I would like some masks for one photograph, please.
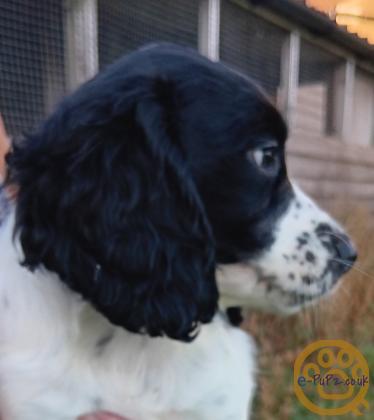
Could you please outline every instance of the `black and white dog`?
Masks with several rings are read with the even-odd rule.
[[[40,130],[16,145],[8,158],[9,171],[8,184],[18,186],[17,201],[0,230],[0,407],[2,420],[72,420],[84,412],[104,408],[136,420],[162,419],[247,420],[255,385],[254,346],[247,334],[232,326],[218,305],[260,306],[268,310],[290,313],[330,292],[357,255],[342,229],[287,179],[284,151],[287,129],[279,113],[250,81],[219,63],[213,63],[190,50],[167,44],[149,47],[126,56],[65,99]]]

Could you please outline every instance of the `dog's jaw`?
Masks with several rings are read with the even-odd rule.
[[[294,188],[295,196],[291,201],[287,210],[278,221],[275,228],[275,238],[271,246],[257,257],[244,263],[225,265],[220,266],[217,270],[217,279],[221,297],[220,302],[222,307],[237,306],[260,309],[270,312],[285,314],[292,314],[328,295],[335,290],[341,277],[347,270],[339,260],[338,250],[333,244],[334,239],[343,243],[351,253],[350,260],[347,264],[352,263],[355,257],[355,252],[353,247],[341,226],[319,207],[295,185]]]

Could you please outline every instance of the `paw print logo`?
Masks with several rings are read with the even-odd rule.
[[[321,340],[310,344],[299,354],[294,365],[294,388],[296,396],[305,407],[314,413],[320,415],[343,415],[349,413],[359,416],[370,407],[365,398],[369,385],[369,370],[367,362],[361,352],[348,342],[341,340]]]

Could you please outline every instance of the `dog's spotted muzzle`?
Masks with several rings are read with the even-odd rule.
[[[238,305],[263,309],[267,311],[289,314],[296,312],[305,306],[331,293],[344,274],[348,272],[353,265],[357,257],[356,249],[343,229],[337,222],[321,209],[306,195],[298,188],[294,186],[294,196],[291,200],[287,209],[277,222],[274,232],[274,240],[270,247],[257,257],[250,259],[247,263],[221,267],[218,278],[221,294],[232,306],[236,301]]]

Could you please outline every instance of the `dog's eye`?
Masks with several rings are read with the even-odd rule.
[[[280,165],[280,156],[278,147],[274,146],[269,146],[267,147],[259,148],[252,151],[252,155],[255,162],[260,169],[269,175],[275,175],[279,171]]]

